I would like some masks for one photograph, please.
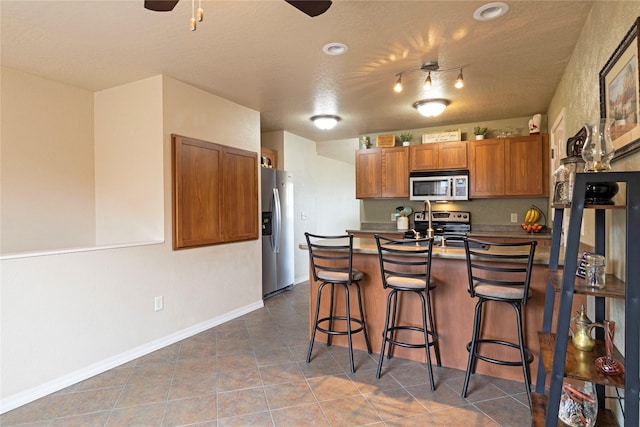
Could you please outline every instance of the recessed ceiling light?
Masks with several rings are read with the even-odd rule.
[[[474,12],[473,16],[475,20],[482,21],[487,21],[495,19],[500,17],[504,15],[509,11],[509,7],[506,3],[502,2],[491,2],[480,7]]]
[[[324,45],[322,49],[324,53],[329,55],[336,56],[345,54],[348,50],[348,46],[342,43],[334,42],[333,43],[329,43],[325,45]]]

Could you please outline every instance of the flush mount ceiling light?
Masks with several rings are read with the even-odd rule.
[[[419,71],[427,73],[426,77],[423,84],[424,89],[429,90],[433,87],[432,73],[436,74],[439,73],[445,73],[457,71],[458,75],[454,86],[459,89],[464,87],[463,68],[465,67],[459,67],[444,69],[440,69],[439,65],[437,61],[427,61],[420,68],[407,70],[396,74],[396,81],[394,85],[394,92],[401,92],[403,88],[402,81],[403,74],[406,74]]]
[[[320,129],[325,130],[329,130],[333,128],[341,118],[335,115],[317,115],[310,118],[314,125]]]
[[[325,45],[324,45],[322,49],[325,54],[335,56],[341,55],[345,54],[348,50],[348,46],[342,43],[334,42],[333,43],[329,43]]]
[[[434,117],[440,115],[446,108],[450,103],[450,101],[443,99],[426,99],[415,102],[412,106],[417,109],[420,114],[426,117]]]
[[[507,13],[509,9],[509,7],[506,3],[502,2],[491,2],[480,7],[474,12],[473,16],[475,20],[482,21],[487,21],[499,18]]]

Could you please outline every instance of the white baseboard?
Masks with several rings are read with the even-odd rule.
[[[0,400],[0,414],[4,413],[60,390],[126,363],[187,338],[263,307],[265,303],[261,300],[217,317],[176,332],[143,345],[93,364],[64,376],[10,396]]]

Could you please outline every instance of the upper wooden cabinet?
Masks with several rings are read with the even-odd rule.
[[[257,153],[172,134],[172,184],[173,248],[177,249],[256,239],[258,238],[258,170]]]
[[[392,148],[381,148],[360,150],[356,151],[356,198],[360,199],[369,198],[409,198],[409,147],[394,147]]]
[[[261,147],[261,166],[266,167],[270,167],[276,169],[278,168],[278,153],[276,150],[265,147]]]
[[[463,169],[467,169],[468,165],[467,152],[468,141],[435,143],[410,146],[410,171]]]
[[[547,197],[549,190],[549,155],[548,134],[535,134],[533,135],[472,141],[469,145],[470,197],[483,197],[532,196]]]

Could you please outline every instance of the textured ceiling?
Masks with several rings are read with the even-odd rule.
[[[546,111],[592,5],[586,1],[507,1],[511,10],[503,18],[483,23],[473,20],[473,11],[486,2],[472,1],[392,1],[336,0],[326,13],[312,19],[281,0],[243,1],[201,1],[206,15],[195,32],[189,31],[191,0],[181,0],[172,12],[152,12],[143,8],[143,0],[67,0],[63,1],[1,0],[1,64],[94,91],[161,74],[166,75],[261,112],[262,132],[285,130],[316,141],[350,138],[361,134],[526,116]],[[426,75],[420,70],[404,74],[404,91],[398,95],[392,89],[397,72],[418,69],[424,61],[438,60],[442,69],[464,66],[465,89],[452,88],[457,72],[433,74],[434,87],[429,93],[421,86]],[[440,117],[428,119],[419,115],[411,105],[420,98],[448,98],[452,103]],[[308,119],[314,114],[338,114],[344,119],[332,131],[318,131]],[[323,44],[340,41],[350,47],[345,56],[326,56],[322,51]]]

